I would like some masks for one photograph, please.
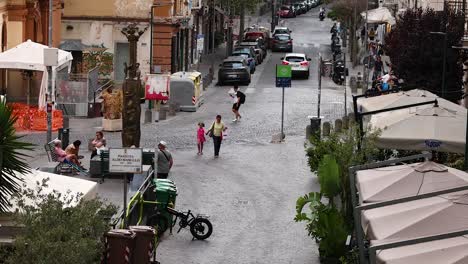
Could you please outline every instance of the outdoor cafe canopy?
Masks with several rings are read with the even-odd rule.
[[[362,227],[372,244],[378,244],[420,237],[459,231],[468,229],[468,191],[461,191],[413,201],[395,204],[363,211],[362,216]]]
[[[356,183],[359,193],[360,203],[368,203],[385,201],[448,189],[464,185],[468,185],[468,173],[430,161],[425,162],[393,166],[357,171],[356,179]]]
[[[468,263],[468,236],[462,236],[453,238],[437,240],[429,242],[394,248],[383,250],[377,252],[377,264],[396,264],[413,263],[436,264],[463,264]]]
[[[371,117],[370,126],[374,129],[380,129],[381,133],[376,142],[377,146],[381,148],[392,149],[415,150],[432,150],[444,152],[460,153],[464,153],[466,136],[466,111],[462,112],[455,111],[442,107],[431,106],[431,108],[427,108],[414,111],[410,109],[405,109],[394,111],[393,115],[389,115],[382,117],[377,115]]]
[[[27,40],[27,41],[20,44],[0,54],[0,68],[39,71],[43,72],[38,105],[41,110],[45,105],[47,86],[49,77],[47,72],[47,68],[44,64],[44,49],[49,48],[47,46]],[[59,50],[58,59],[58,66],[52,67],[52,77],[55,76],[57,69],[67,66],[70,71],[71,63],[73,58],[70,52]],[[52,83],[52,90],[54,95],[55,84]]]
[[[37,182],[41,183],[43,180],[48,179],[47,183],[47,187],[44,188],[42,192],[44,194],[52,193],[54,191],[64,194],[70,191],[74,194],[81,193],[82,195],[81,199],[88,200],[95,198],[97,194],[97,183],[95,182],[83,179],[50,173],[36,170],[32,170],[31,173],[23,175],[18,174],[18,177],[22,178],[24,182],[22,183],[18,182],[21,186],[22,189],[31,189],[35,190],[37,186]],[[11,211],[13,212],[17,205],[13,204]],[[26,200],[26,203],[33,203],[33,200]],[[74,200],[74,203],[79,202],[76,200]],[[1,196],[6,194],[0,194]],[[74,206],[75,204],[70,204]]]

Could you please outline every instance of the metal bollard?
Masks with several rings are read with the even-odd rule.
[[[342,128],[345,130],[349,129],[349,118],[348,116],[344,116],[342,119]]]
[[[159,110],[159,120],[166,120],[167,118],[167,109],[168,111],[167,107],[161,107]]]
[[[335,119],[335,123],[334,130],[337,134],[338,133],[342,132],[342,121],[341,119],[337,119],[336,121]]]
[[[356,121],[355,122],[355,117],[354,113],[349,113],[348,116],[349,123],[349,127],[351,127],[355,125]]]
[[[331,125],[330,122],[324,122],[323,125],[323,136],[329,136],[330,134],[331,129]]]

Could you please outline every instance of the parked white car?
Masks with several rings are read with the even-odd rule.
[[[308,58],[306,54],[300,53],[288,53],[284,56],[286,57],[281,58],[283,66],[284,65],[290,65],[292,68],[292,74],[295,75],[300,75],[308,79],[309,78],[310,70],[310,64],[311,58]]]

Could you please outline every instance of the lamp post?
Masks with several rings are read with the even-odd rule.
[[[443,40],[443,62],[442,73],[441,92],[441,97],[444,98],[445,98],[446,91],[445,82],[446,66],[446,62],[447,44],[447,33],[443,32],[429,32],[430,34],[435,35],[441,35],[444,37]]]

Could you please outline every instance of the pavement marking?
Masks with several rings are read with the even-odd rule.
[[[247,88],[244,93],[246,94],[250,94],[255,93],[255,90],[257,89],[253,88]]]

